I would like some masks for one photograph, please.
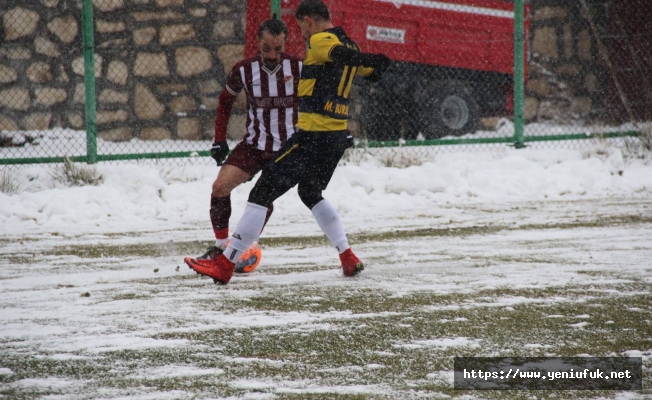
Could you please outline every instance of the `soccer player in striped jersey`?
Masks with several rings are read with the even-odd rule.
[[[296,9],[295,16],[304,37],[309,43],[299,86],[299,115],[296,133],[279,151],[273,160],[265,166],[261,176],[250,193],[245,211],[233,234],[229,245],[220,257],[207,263],[189,264],[196,272],[213,278],[215,282],[226,284],[232,277],[236,262],[241,256],[258,238],[264,224],[267,207],[276,199],[296,185],[301,200],[312,212],[318,224],[339,254],[344,276],[355,276],[364,269],[364,265],[350,249],[343,225],[337,211],[322,195],[344,151],[354,143],[348,129],[348,99],[353,78],[357,75],[376,82],[391,63],[385,55],[363,53],[342,29],[331,24],[329,9],[321,0],[303,0]]]
[[[274,155],[289,138],[294,134],[298,116],[298,104],[297,95],[302,63],[300,59],[283,53],[288,30],[286,26],[281,20],[272,19],[263,22],[258,29],[259,53],[253,57],[242,60],[233,66],[226,85],[220,96],[215,123],[215,137],[210,154],[221,168],[212,186],[210,205],[210,218],[216,241],[206,254],[193,260],[211,260],[220,255],[228,242],[229,220],[232,212],[230,194],[233,189],[252,178]],[[229,150],[226,140],[227,127],[236,97],[243,89],[246,93],[247,107],[246,134],[229,155]],[[273,211],[273,204],[267,206],[265,224]],[[186,258],[186,262],[194,259]]]

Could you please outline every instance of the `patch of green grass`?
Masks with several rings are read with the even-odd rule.
[[[152,295],[148,293],[121,293],[123,294],[118,294],[114,295],[110,301],[131,300],[135,300],[148,299],[152,297]]]
[[[436,229],[398,230],[383,232],[350,235],[350,242],[355,243],[377,242],[403,240],[424,237],[461,237],[473,235],[484,235],[513,230],[534,230],[592,228],[628,224],[643,224],[652,223],[652,217],[637,215],[621,215],[586,221],[575,221],[566,223],[546,224],[530,224],[518,226],[479,226]],[[146,257],[150,258],[172,256],[195,255],[200,254],[210,246],[210,242],[196,241],[183,242],[151,243],[119,245],[92,244],[56,246],[52,249],[38,252],[39,257],[50,256],[76,256],[83,259],[94,258],[113,258]],[[305,237],[290,237],[260,238],[260,244],[264,247],[286,247],[290,249],[298,249],[330,245],[324,236]],[[18,256],[13,255],[5,256],[12,264],[28,264],[34,261],[33,255],[26,253]],[[539,262],[546,263],[551,261],[544,258],[533,258],[526,259],[514,258],[515,261]],[[307,270],[320,270],[309,267]]]
[[[605,295],[597,296],[592,292],[577,288],[563,301],[522,302],[508,307],[503,304],[490,305],[492,300],[499,302],[498,291],[488,291],[474,295],[439,296],[431,293],[422,293],[394,298],[364,290],[348,293],[342,302],[323,292],[316,291],[323,300],[315,299],[316,292],[274,292],[240,303],[241,308],[251,313],[253,309],[272,313],[281,312],[305,311],[305,294],[312,293],[310,312],[351,311],[350,317],[324,314],[318,325],[213,330],[198,332],[168,333],[156,336],[161,339],[186,339],[209,348],[219,348],[220,357],[215,357],[209,366],[228,370],[224,377],[227,381],[242,376],[252,376],[274,380],[278,379],[315,381],[324,386],[359,384],[390,384],[394,390],[418,389],[454,393],[446,384],[435,384],[427,377],[429,373],[451,369],[454,356],[545,356],[576,356],[583,353],[598,356],[618,355],[628,350],[650,348],[650,329],[652,295],[641,294],[618,297]],[[568,291],[558,290],[504,290],[501,295],[539,300],[550,299],[551,292],[561,296]],[[466,338],[469,343],[458,346],[439,347],[428,342],[442,338]],[[233,363],[229,361],[238,358],[252,360],[247,363]],[[207,309],[218,305],[207,303]]]
[[[9,399],[29,399],[47,395],[66,395],[65,389],[17,388],[11,384],[26,378],[40,379],[50,377],[79,381],[84,393],[110,389],[125,396],[157,391],[184,391],[198,399],[270,393],[281,399],[395,399],[475,396],[490,399],[553,399],[614,397],[614,392],[500,391],[455,391],[445,379],[432,374],[450,372],[455,356],[619,356],[632,349],[647,353],[652,347],[652,284],[638,276],[625,276],[617,270],[582,271],[584,275],[608,278],[594,284],[528,288],[503,287],[466,293],[413,292],[396,297],[393,292],[353,285],[322,286],[315,284],[267,285],[256,280],[238,279],[226,287],[199,285],[195,274],[176,274],[129,281],[123,292],[112,289],[92,291],[91,302],[104,304],[109,311],[113,301],[153,302],[161,292],[198,290],[199,295],[188,301],[196,311],[231,318],[279,320],[279,324],[258,326],[197,329],[187,327],[189,319],[196,326],[193,316],[157,320],[158,315],[140,315],[141,323],[161,327],[162,334],[153,334],[154,340],[187,340],[187,345],[99,352],[83,352],[84,359],[55,359],[20,340],[1,341],[0,366],[13,370],[13,374],[0,375],[0,394]],[[198,241],[177,243],[59,246],[43,253],[45,257],[71,256],[75,259],[165,257],[200,253],[207,247]],[[387,241],[425,237],[479,235],[522,229],[569,229],[652,222],[648,217],[624,216],[593,221],[575,221],[567,224],[429,229],[356,235],[354,241]],[[516,264],[550,264],[550,259],[538,254],[519,256],[484,256],[438,253],[432,259],[464,260],[467,265]],[[325,237],[261,239],[262,246],[296,248],[328,245]],[[202,375],[148,374],[148,370],[180,365],[198,369],[219,369],[224,372]],[[265,275],[335,269],[335,265],[298,265],[265,267]],[[318,392],[319,388],[354,386],[379,387],[380,394]],[[93,263],[107,269],[120,269],[111,259]],[[645,394],[652,396],[652,377],[644,377]],[[233,385],[237,381],[261,381],[261,387]],[[301,389],[299,394],[275,389],[290,386]],[[55,326],[55,320],[32,320],[36,324]],[[129,332],[130,326],[114,325],[117,332]],[[75,285],[56,285],[55,290],[75,289]],[[370,260],[387,264],[391,261],[380,256]],[[297,323],[287,323],[287,315],[297,317]],[[29,262],[29,254],[15,258]],[[65,262],[58,259],[53,268]]]
[[[97,360],[77,359],[62,360],[49,358],[47,354],[36,356],[26,356],[4,352],[0,356],[0,365],[13,371],[13,374],[7,375],[0,374],[0,382],[5,384],[28,378],[49,378],[54,377],[63,379],[86,380],[90,380],[109,372],[110,367]]]
[[[357,394],[319,393],[313,393],[305,392],[296,394],[288,393],[281,393],[276,395],[280,397],[278,398],[284,400],[302,400],[306,399],[315,400],[366,400],[371,398],[379,400],[387,399],[391,399],[391,396],[379,395],[374,393],[372,396],[365,394]]]
[[[99,172],[95,166],[80,164],[82,163],[74,163],[70,158],[65,157],[63,163],[55,165],[52,170],[51,173],[52,178],[56,181],[67,186],[84,186],[91,185],[96,186],[101,184],[104,179],[103,175]]]
[[[18,179],[11,171],[7,170],[2,170],[0,173],[0,192],[10,195],[15,194],[21,191],[23,185]]]
[[[194,254],[200,247],[198,241],[192,242],[145,243],[141,244],[119,245],[106,245],[102,244],[82,245],[73,245],[59,246],[41,253],[45,256],[76,256],[82,258],[113,258],[146,257],[150,258],[186,254]]]
[[[260,294],[245,300],[237,298],[206,300],[194,303],[197,308],[227,314],[239,312],[253,319],[257,315],[273,316],[310,310],[311,321],[271,326],[179,331],[176,325],[174,331],[153,335],[156,340],[188,340],[188,346],[108,351],[84,360],[53,360],[49,358],[21,355],[19,351],[0,356],[0,364],[16,374],[0,376],[0,383],[11,383],[23,378],[58,377],[63,379],[90,380],[85,390],[113,388],[127,393],[134,390],[184,391],[199,397],[243,396],[248,393],[272,393],[282,399],[400,399],[439,394],[455,398],[469,394],[486,399],[529,399],[536,393],[538,399],[565,399],[568,392],[543,391],[513,392],[478,392],[456,391],[444,380],[433,378],[431,374],[452,369],[453,358],[457,356],[576,356],[582,354],[597,356],[620,355],[629,350],[651,349],[652,285],[639,280],[627,286],[609,285],[610,291],[590,286],[522,289],[502,288],[467,294],[438,294],[430,291],[392,297],[388,292],[349,287],[338,289],[315,286],[294,286],[279,288],[260,288]],[[303,391],[299,393],[277,392],[275,387],[284,387],[282,382],[302,382],[311,387],[375,386],[385,388],[378,394],[343,394]],[[177,365],[205,369],[220,369],[222,373],[182,376],[149,376],[147,370]],[[127,292],[111,296],[107,302],[126,299],[148,301],[148,296]],[[572,398],[612,397],[614,392],[572,392]],[[232,385],[236,381],[258,381],[266,383],[261,388]],[[29,398],[12,389],[1,389],[0,393],[9,398]],[[457,344],[440,344],[445,339],[458,340]],[[627,295],[614,295],[616,287]],[[644,387],[652,387],[649,376]]]

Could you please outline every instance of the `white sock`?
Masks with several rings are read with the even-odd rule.
[[[332,205],[325,199],[324,199],[316,205],[311,210],[319,226],[340,254],[349,249],[348,241],[339,215]]]
[[[215,246],[223,250],[226,248],[226,245],[229,239],[227,238],[223,239],[216,239],[215,244]]]
[[[229,245],[223,254],[232,262],[236,263],[245,250],[249,248],[259,237],[263,227],[268,208],[252,203],[248,202],[243,215],[235,229]]]

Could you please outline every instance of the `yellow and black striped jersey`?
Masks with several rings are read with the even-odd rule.
[[[334,61],[331,57],[331,51],[337,46],[343,46],[356,51],[360,51],[359,47],[351,40],[341,28],[335,27],[311,36],[301,75],[298,91],[299,101],[299,114],[297,128],[307,131],[335,131],[348,129],[348,121],[349,109],[348,100],[354,77],[358,75],[365,77],[373,73],[373,68],[348,65],[343,62]]]

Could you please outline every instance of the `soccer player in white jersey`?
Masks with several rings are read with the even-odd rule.
[[[206,254],[195,259],[185,258],[186,263],[211,260],[222,254],[228,240],[229,220],[232,212],[230,194],[233,189],[252,178],[275,154],[279,149],[294,133],[298,115],[298,102],[297,95],[302,65],[301,59],[285,54],[284,50],[288,29],[281,20],[271,19],[262,23],[258,29],[259,53],[253,57],[242,60],[233,66],[226,85],[220,96],[215,123],[215,138],[210,154],[221,168],[212,186],[210,205],[210,218],[216,241]],[[239,92],[244,89],[246,94],[247,110],[246,135],[230,154],[226,139],[226,132],[233,105]],[[273,205],[269,205],[265,222],[267,222],[273,210]]]

